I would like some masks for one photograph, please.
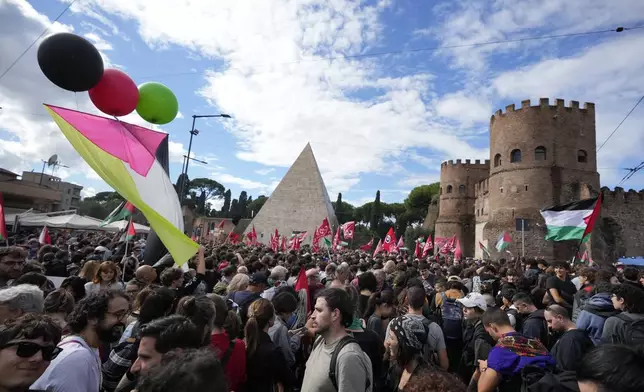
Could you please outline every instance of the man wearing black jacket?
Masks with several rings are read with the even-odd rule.
[[[592,341],[584,330],[577,329],[575,324],[571,321],[567,311],[564,307],[555,304],[548,307],[545,312],[545,317],[548,325],[551,330],[562,334],[550,351],[551,357],[556,360],[557,368],[563,371],[577,371],[585,354],[595,347]]]
[[[524,317],[523,318],[521,332],[524,336],[539,339],[544,346],[550,348],[548,328],[543,309],[537,309],[533,302],[532,298],[527,294],[518,292],[512,299],[513,304]]]

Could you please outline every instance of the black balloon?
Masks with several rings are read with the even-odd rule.
[[[97,85],[103,75],[104,67],[102,58],[98,50],[87,40],[79,36],[68,33],[58,33],[48,37],[40,44],[37,55],[38,62],[42,71],[49,80],[63,89],[76,92],[86,91]]]

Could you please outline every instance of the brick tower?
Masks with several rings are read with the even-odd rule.
[[[561,243],[545,241],[545,226],[539,212],[542,208],[585,198],[584,189],[599,190],[599,176],[596,161],[595,109],[593,103],[585,103],[582,109],[578,101],[571,101],[567,107],[562,99],[557,99],[551,106],[548,98],[541,98],[538,106],[530,106],[530,100],[522,101],[521,109],[515,109],[515,105],[507,106],[505,112],[498,110],[490,119],[490,168],[488,184],[488,199],[489,203],[488,220],[483,229],[482,237],[492,246],[501,232],[508,231],[514,240],[510,250],[514,256],[521,255],[521,232],[516,230],[516,217],[529,220],[530,231],[525,233],[525,256],[541,256],[547,259],[569,259],[574,251],[575,245],[568,242]]]
[[[475,160],[473,164],[468,158],[463,164],[461,159],[455,161],[451,160],[441,163],[440,180],[440,190],[439,215],[435,225],[435,237],[451,237],[455,234],[460,241],[463,256],[468,257],[474,256],[475,234],[475,184],[489,176],[489,161]]]

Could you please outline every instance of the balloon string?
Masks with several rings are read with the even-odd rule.
[[[9,72],[40,39],[48,32],[51,28],[71,7],[77,0],[72,0],[69,4],[54,20],[34,41],[30,44],[2,74],[0,74],[0,80]]]

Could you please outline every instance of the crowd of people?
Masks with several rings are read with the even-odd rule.
[[[454,260],[449,254],[418,259],[404,253],[375,255],[353,250],[315,254],[305,245],[301,250],[277,253],[262,245],[203,243],[197,255],[180,269],[168,254],[153,265],[142,265],[145,240],[125,242],[93,233],[79,233],[75,238],[62,231],[51,235],[55,245],[41,245],[35,235],[18,236],[12,245],[0,249],[0,392],[44,391],[67,392],[183,391],[242,392],[379,392],[546,391],[617,392],[644,391],[644,275],[635,267],[617,265],[573,266],[563,261],[549,263],[541,259]]]

